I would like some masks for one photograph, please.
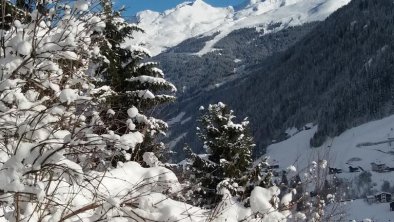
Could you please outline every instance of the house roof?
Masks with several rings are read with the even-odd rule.
[[[382,166],[386,165],[387,164],[381,163],[376,163],[372,162],[371,164],[373,165]]]

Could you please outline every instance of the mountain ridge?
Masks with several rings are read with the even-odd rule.
[[[242,5],[244,7],[214,7],[201,0],[196,1],[183,3],[162,13],[150,11],[143,11],[138,13],[136,19],[142,29],[146,29],[146,33],[136,33],[134,39],[130,39],[126,44],[138,44],[143,43],[152,53],[152,55],[156,55],[190,38],[201,36],[210,36],[216,33],[220,34],[207,42],[205,47],[196,54],[202,55],[212,51],[215,45],[218,41],[232,32],[239,29],[255,27],[264,34],[269,32],[281,30],[290,26],[295,26],[310,22],[324,20],[326,17],[339,8],[349,3],[350,0],[318,0],[314,1],[306,0],[282,0],[250,1]],[[267,27],[273,23],[282,23],[276,30],[268,30]]]

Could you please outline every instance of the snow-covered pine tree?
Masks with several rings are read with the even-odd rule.
[[[194,200],[202,200],[196,204],[205,205],[210,205],[221,199],[216,195],[219,184],[226,187],[234,195],[244,194],[246,184],[250,182],[252,174],[251,165],[252,161],[251,154],[252,150],[255,145],[252,137],[249,132],[249,123],[246,118],[240,123],[234,123],[235,116],[233,112],[224,104],[220,102],[217,104],[210,105],[206,111],[201,107],[204,113],[199,120],[201,127],[198,128],[198,135],[203,142],[208,155],[199,155],[189,152],[189,158],[192,163],[190,167],[192,182],[194,179],[194,184],[199,184],[201,187],[194,191]]]
[[[204,144],[204,147],[209,154],[209,160],[220,165],[223,170],[223,176],[230,178],[238,178],[242,177],[244,172],[246,172],[252,161],[251,154],[252,150],[255,145],[252,137],[249,132],[249,123],[246,118],[239,124],[233,122],[235,117],[232,110],[231,110],[224,104],[219,102],[218,104],[210,105],[206,113],[201,117],[200,122],[202,127],[198,129],[198,135]]]
[[[160,134],[164,134],[168,127],[164,121],[151,117],[151,114],[157,106],[175,100],[174,94],[176,91],[176,87],[165,79],[162,71],[157,67],[157,63],[147,61],[151,54],[143,47],[136,45],[127,45],[126,40],[133,37],[133,33],[142,31],[137,25],[126,22],[121,16],[122,10],[114,12],[111,0],[101,0],[101,4],[107,19],[103,35],[97,37],[97,41],[100,41],[100,51],[103,56],[99,67],[96,71],[96,75],[102,78],[104,84],[111,86],[115,93],[108,101],[110,106],[114,112],[107,118],[107,122],[112,122],[112,128],[119,132],[138,131],[144,134],[145,139],[143,143],[138,145],[131,153],[130,159],[135,161],[142,162],[144,152],[153,152],[160,157],[165,148],[163,143],[159,143],[156,138]],[[118,156],[114,160],[125,160],[125,156]],[[150,121],[142,120],[140,115],[136,114],[141,114]],[[127,120],[127,124],[123,123]]]

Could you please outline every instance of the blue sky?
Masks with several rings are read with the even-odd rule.
[[[155,11],[160,11],[160,12],[173,7],[185,1],[186,0],[114,0],[117,6],[118,5],[125,5],[127,10],[127,12],[126,16],[134,15],[137,12],[143,10],[149,9]],[[222,6],[237,5],[245,1],[241,0],[205,0],[205,2],[215,6]]]

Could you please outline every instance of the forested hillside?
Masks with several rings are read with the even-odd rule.
[[[179,89],[183,89],[183,93],[197,93],[203,90],[207,90],[243,75],[247,75],[249,71],[244,69],[253,65],[257,64],[269,56],[277,52],[285,50],[300,39],[314,27],[318,23],[314,22],[302,26],[290,27],[275,33],[266,34],[262,31],[257,31],[256,28],[247,28],[234,31],[214,45],[217,50],[201,56],[194,54],[202,49],[206,42],[213,37],[202,37],[189,39],[159,55],[154,58],[155,61],[159,61],[161,66],[166,72],[168,78],[176,84]],[[273,24],[270,31],[276,29]]]
[[[248,70],[249,74],[246,78],[232,82],[214,90],[196,95],[191,101],[186,99],[168,110],[176,110],[180,107],[187,107],[187,110],[196,110],[201,104],[213,101],[221,101],[231,104],[235,111],[250,117],[252,121],[253,132],[261,152],[273,139],[284,138],[283,132],[288,128],[295,126],[299,128],[311,122],[319,125],[319,130],[311,141],[312,145],[320,145],[327,136],[337,135],[352,126],[388,115],[392,113],[394,80],[392,76],[393,64],[393,19],[394,9],[392,1],[386,0],[356,0],[334,13],[325,21],[321,23],[294,45],[286,51],[267,58],[254,65]],[[197,142],[193,138],[193,129],[187,124],[182,132],[189,132],[178,145],[182,147],[182,142],[193,143]],[[180,134],[175,132],[171,138],[177,138]],[[185,113],[186,118],[191,114]],[[254,52],[259,50],[255,48]]]

